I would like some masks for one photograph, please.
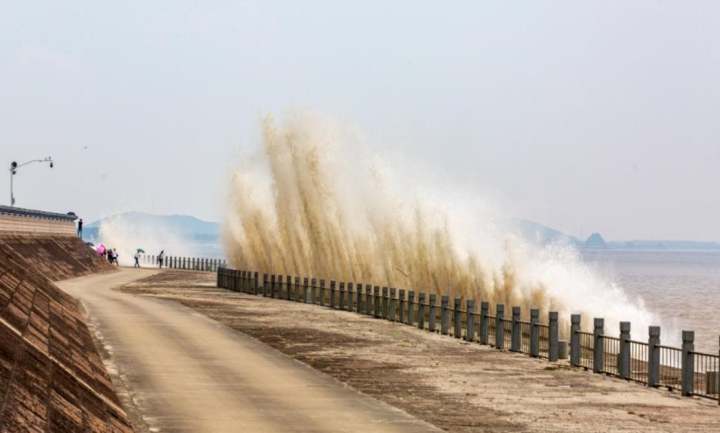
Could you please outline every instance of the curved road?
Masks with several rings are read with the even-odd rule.
[[[60,287],[82,300],[97,325],[103,341],[151,431],[210,433],[237,432],[409,432],[420,433],[441,431],[403,412],[363,395],[243,334],[232,330],[175,302],[124,293],[110,289],[152,275],[153,271],[124,269],[114,273],[93,275],[59,282]]]

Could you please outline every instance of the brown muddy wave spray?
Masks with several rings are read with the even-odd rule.
[[[496,218],[468,210],[451,212],[452,204],[419,196],[410,182],[398,188],[379,161],[362,157],[361,148],[343,128],[316,115],[296,112],[280,127],[270,116],[262,123],[262,151],[258,154],[244,155],[233,177],[224,235],[225,249],[230,264],[237,268],[284,275],[305,276],[431,292],[523,307],[523,316],[527,316],[530,307],[559,310],[565,319],[570,312],[606,318],[609,327],[621,320],[632,320],[634,325],[645,326],[657,322],[638,300],[630,300],[620,288],[597,275],[580,260],[575,249],[561,245],[536,247],[495,223]]]

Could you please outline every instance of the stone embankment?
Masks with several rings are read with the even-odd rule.
[[[122,408],[90,333],[80,303],[57,287],[52,281],[113,269],[79,239],[69,233],[67,221],[56,217],[59,222],[47,217],[48,213],[40,212],[38,217],[24,216],[23,226],[27,231],[0,231],[0,432],[115,432],[128,433],[133,431]]]

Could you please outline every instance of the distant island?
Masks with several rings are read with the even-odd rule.
[[[500,222],[500,226],[517,234],[535,245],[560,244],[572,245],[579,249],[639,250],[699,250],[720,251],[720,242],[679,240],[644,240],[608,241],[598,232],[594,232],[584,241],[574,236],[563,233],[556,229],[531,221],[523,219],[508,219]]]
[[[608,247],[603,237],[598,233],[592,233],[590,237],[584,243],[583,247],[589,249],[605,249]]]

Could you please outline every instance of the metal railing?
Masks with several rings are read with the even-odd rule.
[[[720,398],[720,359],[719,355],[708,354],[704,353],[692,351],[688,353],[693,358],[693,373],[692,377],[693,387],[692,393],[694,395],[716,399]]]
[[[618,366],[619,364],[618,359],[620,351],[620,339],[615,337],[603,336],[601,341],[603,346],[604,356],[604,364],[601,372],[612,375],[620,376]]]
[[[682,350],[674,347],[659,345],[655,346],[659,351],[659,378],[658,385],[671,389],[682,390],[682,372],[681,368],[682,364]]]
[[[580,366],[589,370],[593,370],[594,352],[594,334],[585,332],[578,331],[579,351],[580,354],[579,359],[579,366]]]
[[[161,268],[183,270],[189,270],[209,272],[216,272],[227,265],[225,259],[198,257],[170,256],[159,257],[159,255],[139,254],[139,263],[143,265]]]
[[[520,320],[520,307],[513,307],[511,317],[506,316],[505,306],[498,303],[492,316],[488,302],[476,304],[474,300],[451,299],[448,295],[441,296],[357,283],[267,274],[223,268],[221,261],[191,261],[179,262],[204,269],[217,265],[217,286],[228,289],[262,296],[320,305],[405,324],[425,330],[481,343],[500,349],[523,353],[555,361],[559,358],[558,313],[548,312],[548,321],[540,323],[538,309],[530,310],[531,321]],[[630,339],[630,322],[620,322],[620,337],[606,335],[604,331],[604,319],[595,318],[593,333],[581,331],[580,316],[574,314],[571,318],[570,343],[570,365],[651,386],[681,391],[683,395],[693,395],[720,400],[720,354],[701,353],[694,350],[694,332],[683,331],[683,348],[660,345],[660,328],[650,326],[648,342]]]
[[[644,384],[648,384],[649,350],[649,343],[644,342],[629,340],[630,350],[630,366],[629,379]]]
[[[550,334],[548,325],[539,325],[539,357],[549,359],[550,355],[550,338],[549,334]]]
[[[521,344],[520,345],[520,352],[525,353],[531,354],[531,332],[532,326],[531,322],[521,321],[520,324],[521,339],[520,340]]]

